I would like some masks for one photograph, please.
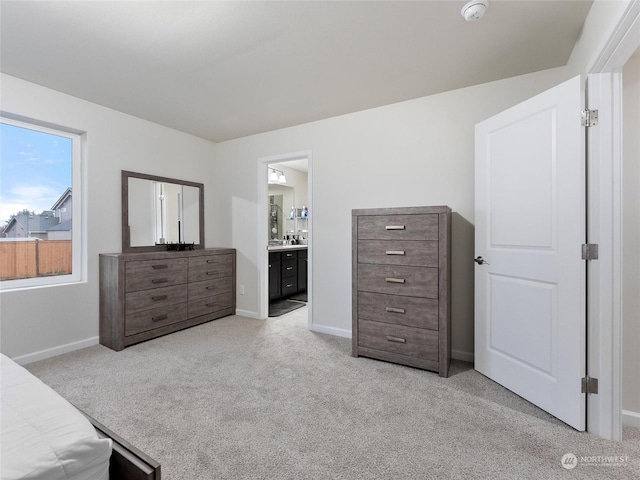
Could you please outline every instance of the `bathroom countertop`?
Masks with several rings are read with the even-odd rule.
[[[276,251],[295,250],[303,250],[308,248],[308,245],[289,245],[283,246],[278,245],[274,246],[268,246],[268,251]]]

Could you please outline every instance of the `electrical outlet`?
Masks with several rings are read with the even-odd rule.
[[[245,293],[245,286],[243,285],[239,285],[239,293],[240,295],[244,295]]]

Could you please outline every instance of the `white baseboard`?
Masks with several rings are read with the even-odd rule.
[[[474,353],[456,350],[452,348],[451,353],[451,358],[454,359],[472,363],[474,362]]]
[[[351,330],[341,329],[333,327],[330,327],[322,325],[315,324],[311,326],[311,331],[347,338],[352,338],[352,334]]]
[[[640,428],[640,413],[626,410],[622,410],[622,424],[626,426],[632,426],[630,427]]]
[[[28,354],[13,358],[15,362],[21,365],[25,365],[31,363],[49,358],[66,353],[99,344],[99,337],[97,336],[86,339],[55,347]]]
[[[244,310],[236,309],[236,315],[254,319],[259,319],[258,313],[253,311]]]

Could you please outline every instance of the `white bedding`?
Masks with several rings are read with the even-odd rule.
[[[0,396],[0,480],[108,480],[109,459],[111,454],[111,439],[100,439],[91,423],[71,404],[29,372],[1,353],[0,372],[1,381]]]

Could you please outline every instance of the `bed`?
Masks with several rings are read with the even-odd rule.
[[[22,479],[27,480],[139,480],[160,480],[160,465],[87,415],[82,412],[25,369],[4,355],[0,353],[0,480]]]

